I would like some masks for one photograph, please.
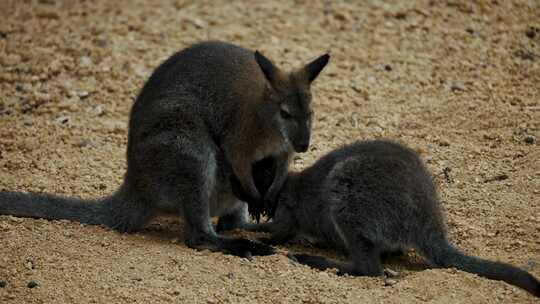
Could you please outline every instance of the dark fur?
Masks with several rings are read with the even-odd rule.
[[[94,201],[87,201],[44,194],[28,194],[9,192],[0,192],[0,214],[51,219],[67,219],[90,224],[100,224],[125,232],[138,231],[153,217],[159,213],[183,214],[188,230],[186,241],[188,246],[228,252],[238,255],[272,254],[273,249],[269,246],[243,239],[231,239],[217,235],[211,223],[211,216],[221,216],[218,228],[228,229],[247,225],[247,207],[233,196],[228,178],[234,173],[250,199],[258,201],[260,197],[252,181],[251,164],[260,158],[271,157],[279,164],[271,189],[280,189],[287,174],[288,163],[293,151],[304,152],[309,144],[311,124],[311,108],[310,83],[328,62],[328,55],[324,55],[302,68],[285,74],[262,55],[231,44],[219,42],[206,42],[191,46],[173,55],[159,66],[145,84],[133,106],[130,114],[127,156],[127,170],[123,184],[118,191],[109,197]],[[285,106],[290,113],[283,117],[282,112]]]
[[[414,248],[435,267],[453,267],[491,279],[504,281],[522,288],[539,297],[540,293],[540,282],[527,272],[505,263],[489,261],[467,255],[452,245],[447,236],[444,217],[434,183],[431,176],[416,153],[412,150],[396,143],[381,140],[358,142],[336,150],[323,157],[311,167],[298,174],[290,173],[276,201],[276,211],[268,210],[273,217],[272,222],[257,226],[258,230],[272,232],[271,244],[282,243],[298,235],[304,235],[344,251],[349,257],[349,261],[341,262],[319,257],[300,254],[292,255],[300,262],[319,269],[336,268],[343,274],[377,276],[382,274],[381,254]],[[256,184],[262,192],[270,185],[273,175],[271,159],[256,163],[254,170]],[[239,188],[233,183],[233,191],[242,192]]]

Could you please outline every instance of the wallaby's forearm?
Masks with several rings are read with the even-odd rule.
[[[264,199],[266,203],[270,203],[274,202],[279,192],[283,186],[287,178],[288,174],[289,163],[289,159],[287,154],[283,154],[275,158],[275,167],[274,178],[271,185],[266,193]]]

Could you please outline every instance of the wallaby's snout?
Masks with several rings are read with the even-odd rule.
[[[299,130],[298,138],[292,141],[293,149],[294,147],[295,152],[300,153],[306,152],[308,150],[310,143],[310,124],[306,122],[306,127]]]
[[[302,153],[307,151],[309,146],[309,141],[305,142],[303,142],[298,144],[298,145],[294,147],[294,150],[298,153]]]

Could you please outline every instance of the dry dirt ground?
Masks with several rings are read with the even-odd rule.
[[[316,81],[314,90],[316,115],[312,149],[295,159],[294,169],[300,170],[328,151],[353,140],[385,137],[405,142],[420,152],[435,176],[447,214],[450,237],[468,253],[521,266],[540,278],[540,1],[522,1],[234,1],[109,1],[1,0],[0,11],[0,190],[41,191],[92,198],[112,193],[120,184],[125,167],[126,123],[133,98],[153,69],[170,54],[192,43],[207,39],[221,39],[261,50],[283,67],[294,67],[328,50],[332,55],[331,63]],[[176,219],[158,221],[140,233],[128,235],[71,222],[23,219],[0,215],[0,280],[7,285],[0,289],[0,303],[427,303],[539,303],[536,299],[516,287],[450,269],[430,270],[414,254],[387,265],[402,274],[394,286],[385,286],[383,278],[337,277],[332,271],[321,272],[289,262],[283,254],[289,251],[317,251],[303,244],[280,247],[281,254],[250,260],[187,248],[182,242],[182,223]],[[38,283],[36,288],[27,288],[28,282]]]

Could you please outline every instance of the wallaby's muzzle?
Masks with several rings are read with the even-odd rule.
[[[310,119],[306,119],[306,121],[298,124],[302,126],[301,127],[295,130],[294,135],[292,140],[291,140],[293,148],[297,153],[302,153],[307,151],[309,147],[310,143],[311,131],[311,123]]]
[[[298,153],[302,153],[307,151],[309,147],[309,140],[307,141],[296,144],[293,145],[294,151]]]

